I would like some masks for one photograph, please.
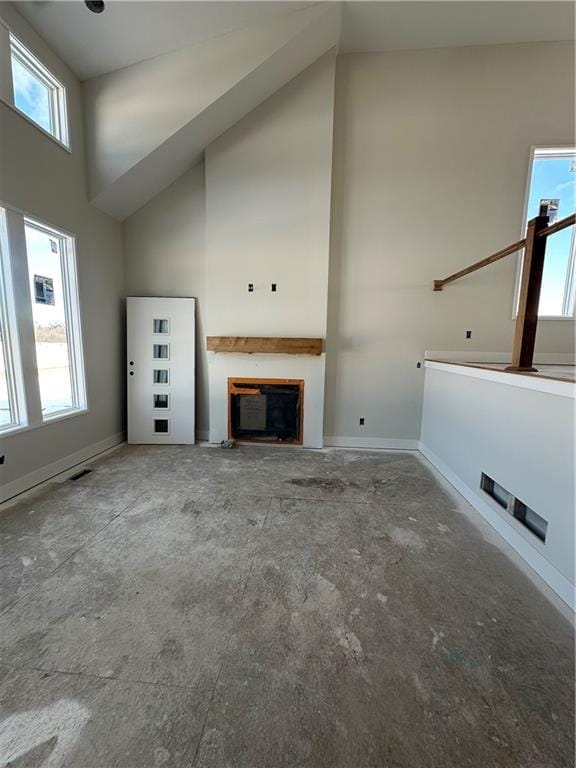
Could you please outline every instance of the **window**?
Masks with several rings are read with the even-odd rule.
[[[0,432],[39,425],[45,422],[86,410],[85,384],[74,246],[74,238],[9,208],[0,208]]]
[[[153,334],[169,334],[169,321],[166,319],[153,319]]]
[[[39,60],[16,38],[10,33],[11,66],[14,106],[45,131],[67,147],[69,146],[65,88]]]
[[[153,394],[153,407],[156,409],[169,409],[169,394]]]
[[[153,384],[169,384],[169,374],[168,369],[153,369]]]
[[[525,232],[527,222],[538,215],[541,203],[547,203],[549,212],[550,223],[563,218],[574,212],[576,205],[576,148],[535,148],[532,155],[524,227]],[[574,316],[575,290],[576,244],[575,227],[570,227],[548,237],[544,269],[538,315],[548,317],[570,317]],[[521,276],[519,275],[516,294],[515,307],[518,303]]]
[[[153,359],[169,359],[169,345],[165,344],[153,344]]]
[[[69,253],[73,246],[70,238],[29,219],[25,219],[25,234],[30,292],[35,340],[35,346],[42,413],[44,417],[78,408],[82,400],[82,394],[78,390],[78,381],[75,372],[79,352],[75,349],[77,337],[75,332],[73,287],[74,279],[70,272],[72,259]]]

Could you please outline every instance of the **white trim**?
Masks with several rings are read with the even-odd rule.
[[[576,400],[576,384],[572,382],[545,378],[534,375],[500,371],[448,363],[443,363],[426,360],[425,367],[456,375],[466,376],[470,378],[480,379],[519,388],[532,390]]]
[[[42,134],[53,141],[59,148],[72,155],[72,151],[71,147],[64,144],[55,136],[51,134],[27,115],[23,111],[0,96],[0,102],[15,113],[22,118]]]
[[[419,441],[414,439],[395,439],[368,437],[336,436],[324,436],[323,440],[325,447],[358,448],[371,449],[402,450],[418,450],[419,446]]]
[[[76,234],[64,228],[59,226],[56,228],[50,223],[36,214],[12,205],[0,198],[0,207],[20,215],[25,219],[32,219],[35,223],[40,225],[48,230],[55,231],[59,236],[63,235],[77,240],[78,238]]]
[[[42,415],[36,352],[36,347],[28,265],[24,218],[15,211],[6,209],[6,218],[8,254],[11,269],[13,300],[16,310],[16,317],[18,352],[20,361],[20,369],[17,373],[21,380],[26,419],[25,426],[32,427],[42,422]]]
[[[11,60],[10,37],[9,30],[3,24],[0,18],[0,100],[9,104],[13,102],[13,90]]]
[[[528,207],[533,168],[535,155],[536,145],[531,145],[529,152],[527,174],[524,187],[524,200],[522,212],[522,228],[519,234],[519,239],[524,239],[527,233],[528,215]],[[523,271],[524,247],[516,253],[516,271],[513,295],[513,303],[511,315],[511,321],[516,322],[517,318],[520,295],[522,271]]]
[[[546,156],[546,155],[568,157],[573,156],[576,152],[576,146],[569,143],[562,144],[541,146],[539,145],[532,145],[532,150],[537,151],[539,155]]]
[[[3,239],[3,261],[10,278],[9,286],[10,298],[16,310],[13,320],[13,330],[7,322],[8,331],[14,331],[8,341],[12,342],[12,361],[19,390],[18,395],[19,417],[17,422],[0,429],[0,434],[4,437],[88,412],[89,408],[86,385],[82,324],[78,279],[78,268],[76,254],[76,239],[74,235],[54,227],[12,206],[0,203],[0,210],[2,218],[0,235]],[[34,328],[34,316],[30,285],[26,231],[27,227],[46,234],[59,242],[59,260],[62,279],[65,319],[68,341],[68,354],[72,392],[72,406],[43,416],[41,400]]]
[[[89,412],[87,408],[73,410],[69,409],[65,411],[56,412],[44,418],[41,422],[32,424],[22,424],[0,430],[0,438],[5,439],[21,433],[38,429],[55,423],[87,414]]]
[[[576,315],[576,226],[572,226],[572,232],[570,248],[570,257],[566,275],[564,299],[563,300],[563,316],[569,319],[574,319]]]
[[[482,498],[459,478],[453,470],[439,457],[424,444],[420,442],[420,452],[469,503],[497,532],[520,556],[533,570],[572,610],[576,612],[575,592],[574,585],[545,558],[538,552],[499,514]]]
[[[49,421],[72,412],[74,413],[85,412],[89,410],[87,398],[85,375],[85,364],[79,289],[75,237],[43,223],[29,216],[24,215],[24,229],[28,228],[46,235],[59,242],[59,249],[58,253],[62,285],[64,311],[71,385],[72,405],[42,417],[43,422]]]
[[[122,431],[96,443],[79,450],[52,463],[42,467],[9,483],[3,485],[0,491],[0,503],[5,501],[65,471],[70,469],[78,464],[93,458],[97,455],[124,442],[126,437]]]
[[[0,427],[0,434],[4,434],[8,431],[19,428],[27,423],[27,418],[18,333],[17,313],[8,240],[7,212],[0,207],[0,332],[2,336],[3,358],[0,362],[4,364],[8,403],[11,420],[9,424]]]
[[[47,89],[49,96],[49,102],[51,130],[45,129],[30,116],[16,105],[16,94],[12,88],[12,102],[7,104],[47,135],[54,139],[62,147],[70,152],[70,135],[67,102],[67,94],[66,87],[20,39],[13,31],[9,31],[11,74],[13,84],[14,82],[12,62],[15,61]]]
[[[458,351],[436,351],[426,350],[424,354],[426,359],[433,360],[464,362],[491,363],[511,363],[511,352]],[[536,353],[534,356],[534,363],[545,365],[574,365],[576,361],[575,353],[571,352],[569,353]],[[557,318],[564,320],[568,320],[571,318]]]

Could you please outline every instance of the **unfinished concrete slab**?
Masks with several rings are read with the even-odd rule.
[[[467,518],[457,497],[448,493],[417,454],[245,447],[233,451],[196,447],[126,446],[91,464],[92,472],[75,481],[56,482],[4,509],[0,517],[4,611],[0,617],[0,765],[89,768],[172,766],[191,768],[356,768],[372,766],[554,768],[573,765],[574,668],[572,626],[506,553]]]

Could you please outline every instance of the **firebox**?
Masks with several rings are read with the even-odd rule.
[[[303,444],[303,405],[304,381],[295,379],[266,379],[228,378],[228,406],[229,410],[228,427],[229,437],[244,442]]]

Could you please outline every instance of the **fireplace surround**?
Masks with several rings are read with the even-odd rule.
[[[228,436],[241,442],[256,443],[275,443],[303,445],[304,394],[304,379],[278,379],[243,377],[228,377]]]
[[[325,364],[324,338],[271,336],[267,337],[209,337],[207,341],[208,380],[210,429],[209,442],[216,445],[232,436],[230,406],[229,380],[237,379],[245,383],[273,380],[273,384],[300,383],[300,428],[297,439],[284,433],[272,437],[259,434],[259,439],[254,435],[235,437],[244,443],[243,437],[253,444],[264,443],[267,438],[273,443],[281,445],[286,443],[307,448],[321,448],[323,444],[323,427]],[[258,408],[252,400],[252,405],[244,406],[245,419],[250,409],[253,418],[257,418]],[[264,409],[259,405],[261,415]]]

